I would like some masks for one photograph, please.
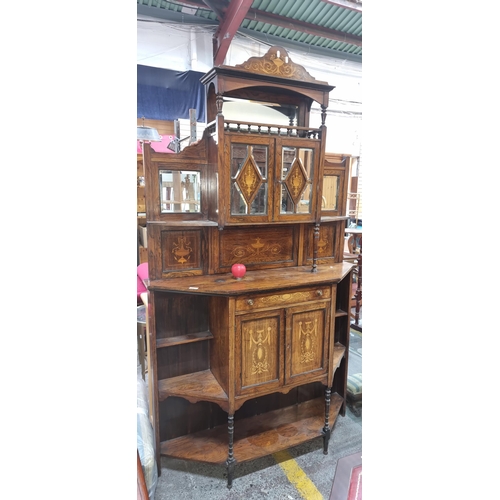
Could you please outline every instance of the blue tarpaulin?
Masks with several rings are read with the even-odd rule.
[[[200,80],[204,73],[193,71],[177,71],[159,68],[137,65],[137,117],[141,118],[172,121],[178,119],[189,119],[189,109],[196,109],[196,121],[205,123],[205,89]]]

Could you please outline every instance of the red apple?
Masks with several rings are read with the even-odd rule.
[[[240,279],[244,276],[246,272],[246,268],[244,264],[236,263],[232,265],[231,270],[232,274],[235,279]]]

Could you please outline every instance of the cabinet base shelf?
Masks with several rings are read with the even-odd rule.
[[[325,399],[321,397],[300,404],[237,421],[234,424],[234,459],[239,463],[263,457],[281,451],[322,436],[322,430],[324,426],[325,408]],[[228,426],[219,426],[212,429],[184,436],[160,443],[160,454],[180,459],[198,461],[216,464],[224,464],[228,456]],[[343,398],[335,393],[331,397],[329,424],[331,430],[343,403]]]
[[[216,402],[227,402],[228,398],[226,394],[217,381],[210,370],[204,370],[204,371],[188,374],[170,379],[166,379],[158,381],[158,387],[159,401],[162,401],[169,396],[175,396],[182,397],[194,403],[201,400]]]

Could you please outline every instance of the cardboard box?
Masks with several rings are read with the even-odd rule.
[[[139,235],[139,242],[143,247],[147,249],[147,228],[148,227],[139,225],[138,227]]]
[[[139,247],[139,264],[141,264],[145,262],[148,262],[148,252],[146,247],[145,249],[142,245],[140,246]]]

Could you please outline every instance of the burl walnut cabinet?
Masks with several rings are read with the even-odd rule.
[[[235,464],[271,454],[322,435],[323,451],[327,454],[332,425],[339,414],[345,414],[352,265],[342,262],[345,223],[346,171],[345,159],[325,160],[326,112],[331,85],[317,81],[302,67],[292,62],[283,47],[272,47],[266,55],[233,67],[216,66],[201,79],[206,88],[208,124],[201,139],[177,154],[161,154],[144,145],[149,275],[149,318],[153,420],[158,466],[161,455],[227,465],[227,486],[232,487]],[[224,118],[224,103],[231,99],[268,103],[283,114],[285,123],[271,124]],[[308,125],[312,101],[320,103],[322,124],[317,130]],[[243,263],[248,271],[242,279],[234,279],[230,270],[233,263]]]

